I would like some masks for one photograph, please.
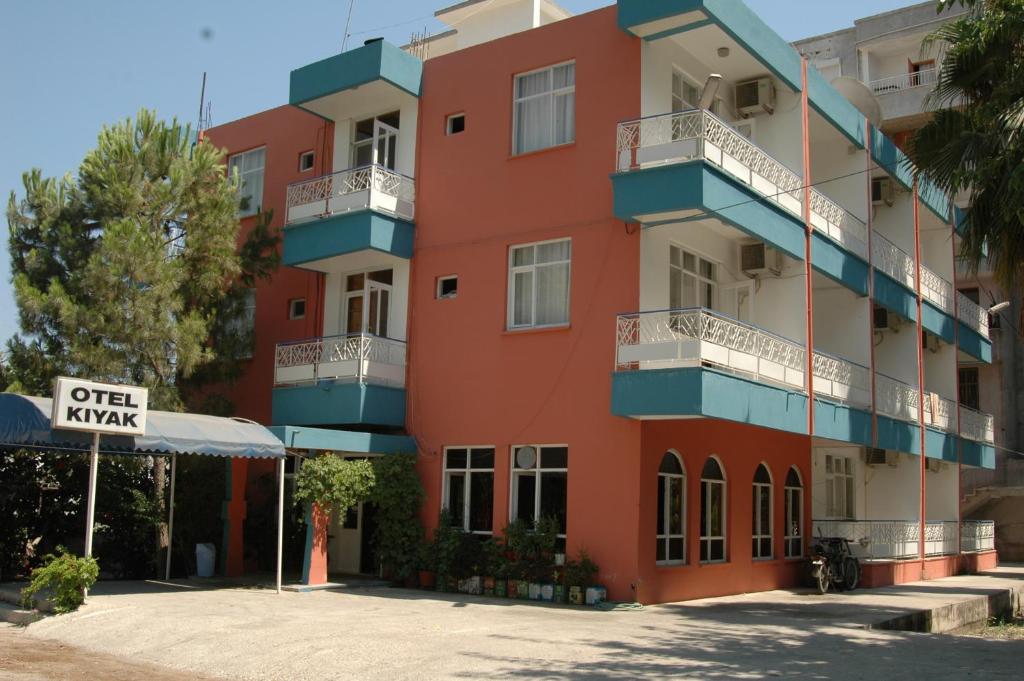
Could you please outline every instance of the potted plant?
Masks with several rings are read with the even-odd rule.
[[[418,581],[421,589],[435,589],[436,577],[435,571],[437,562],[436,557],[436,545],[432,542],[422,541],[419,547],[418,556]]]
[[[578,553],[576,559],[566,561],[563,573],[564,582],[568,590],[569,602],[576,605],[584,604],[586,596],[586,590],[592,587],[596,580],[599,571],[598,567],[589,556],[585,549],[581,549]]]
[[[482,579],[480,575],[482,571],[483,557],[482,541],[479,536],[470,533],[460,532],[458,547],[453,567],[453,576],[457,579],[458,591],[472,595],[480,595],[482,591]]]
[[[439,522],[434,534],[434,547],[437,583],[435,588],[439,591],[454,591],[458,588],[456,578],[453,573],[461,540],[462,533],[461,529],[453,527],[450,514],[445,508],[439,516]]]
[[[536,521],[533,531],[530,536],[529,549],[531,570],[530,599],[550,602],[554,600],[554,587],[553,580],[556,549],[560,524],[556,517],[543,517]]]
[[[517,519],[505,527],[504,532],[506,562],[505,566],[507,579],[507,594],[509,598],[528,598],[528,589],[526,556],[530,539],[530,526],[522,519]]]
[[[500,554],[501,548],[497,541],[492,537],[484,541],[481,547],[482,551],[481,559],[483,576],[483,594],[487,596],[496,596],[497,575],[500,567]]]

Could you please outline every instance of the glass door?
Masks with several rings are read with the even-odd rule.
[[[345,334],[368,333],[387,338],[389,327],[390,303],[393,275],[393,270],[387,269],[349,275],[345,279],[346,285],[342,301],[341,319],[343,327],[341,332]]]
[[[391,286],[377,282],[371,281],[368,284],[365,329],[367,333],[387,338]]]
[[[375,119],[373,136],[374,140],[374,155],[373,162],[394,171],[396,155],[398,129],[384,122],[379,119]]]

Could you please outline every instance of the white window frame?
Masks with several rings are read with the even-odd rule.
[[[568,466],[569,446],[565,444],[544,444],[522,443],[511,446],[509,459],[510,469],[510,522],[518,518],[518,504],[517,485],[518,477],[525,475],[531,475],[535,477],[534,507],[531,516],[534,523],[539,519],[541,506],[542,477],[545,472],[552,473],[565,473],[566,481],[566,496],[568,500]],[[567,466],[563,468],[541,468],[541,451],[548,448],[563,448],[567,450]],[[517,450],[524,447],[533,447],[536,451],[538,457],[533,469],[520,469],[516,467],[515,457]],[[566,532],[560,533],[556,536],[564,541],[567,537],[568,523],[568,502],[567,500],[566,511]]]
[[[442,481],[442,509],[449,509],[449,499],[450,479],[453,474],[464,476],[463,491],[463,519],[462,528],[464,532],[478,535],[493,536],[493,504],[494,500],[493,487],[496,481],[495,473],[496,449],[495,445],[472,445],[470,446],[445,446],[443,453],[442,468],[443,472]],[[492,530],[470,530],[471,490],[471,476],[476,473],[490,473],[492,477]],[[490,450],[492,454],[492,468],[471,468],[471,451],[480,449]],[[462,468],[452,468],[448,466],[448,453],[453,450],[464,450],[466,454],[466,466]]]
[[[833,519],[852,520],[856,518],[856,457],[825,454],[826,512],[826,517]],[[837,472],[836,463],[842,461],[842,469]],[[838,500],[836,496],[841,496],[842,503]],[[841,490],[841,494],[836,493]]]
[[[696,109],[698,108],[702,89],[699,83],[694,79],[684,70],[677,66],[673,66],[672,71],[672,77],[670,85],[671,111],[675,113]],[[688,102],[685,98],[685,85],[692,87],[696,95],[696,101],[692,102]],[[676,80],[678,76],[681,85],[679,94],[676,91]]]
[[[664,503],[662,507],[656,510],[662,517],[663,534],[656,534],[656,539],[659,544],[663,542],[666,559],[658,561],[656,553],[656,564],[662,566],[682,565],[686,563],[687,548],[686,543],[687,513],[687,499],[686,470],[681,457],[675,450],[667,450],[661,459],[666,455],[674,456],[679,464],[682,473],[665,473],[660,471],[660,462],[659,460],[658,484],[664,493]],[[676,479],[680,482],[682,491],[681,508],[681,533],[674,533],[670,532],[671,508],[671,485]],[[682,541],[682,556],[678,558],[669,558],[671,542],[674,538]]]
[[[243,190],[250,187],[253,191],[250,195],[249,205],[245,208],[239,208],[238,216],[243,217],[255,215],[261,211],[264,191],[267,146],[262,146],[230,155],[227,165],[229,175],[238,169],[239,183],[239,196],[240,200],[246,196]],[[256,154],[262,152],[263,163],[257,168],[251,168],[243,172],[241,168],[248,157]],[[258,182],[253,181],[258,173]]]
[[[803,497],[803,482],[798,469],[791,467],[800,483],[799,488],[786,484],[784,488],[785,506],[784,553],[786,558],[802,558],[804,554],[804,546],[803,523],[804,518]],[[799,518],[795,519],[792,516],[792,499],[796,496]],[[790,547],[795,540],[800,542],[800,552],[794,553]],[[797,534],[792,534],[795,529]]]
[[[558,238],[544,241],[512,245],[508,252],[508,270],[507,329],[514,330],[537,328],[553,328],[569,326],[571,318],[572,268],[572,238]],[[551,267],[565,265],[568,269],[566,292],[566,320],[547,324],[536,324],[537,302],[537,280],[536,271],[538,267]],[[532,276],[530,322],[522,324],[515,324],[515,304],[516,300],[515,281],[516,273],[523,273],[528,271],[533,272]],[[536,247],[548,244],[562,242],[569,242],[569,258],[562,260],[542,263],[538,265],[536,261]],[[534,248],[533,264],[517,266],[513,265],[515,252],[529,248]]]
[[[518,155],[535,152],[550,148],[572,144],[576,142],[575,125],[575,97],[576,85],[575,60],[569,60],[525,72],[516,73],[513,78],[513,119],[512,142],[513,155]],[[519,103],[540,98],[550,98],[551,132],[549,144],[533,149],[523,151],[518,148],[519,130],[520,123],[519,116]],[[574,121],[572,138],[561,142],[555,142],[556,126],[555,121],[557,113],[555,104],[559,96],[564,96],[572,94],[573,100],[573,111]],[[538,74],[546,71],[552,72],[549,81],[552,88],[545,92],[523,97],[518,96],[518,85],[521,78]],[[554,89],[554,69],[573,64],[573,81],[572,85]]]
[[[700,536],[699,541],[702,549],[706,542],[708,546],[708,560],[701,559],[699,563],[706,564],[728,563],[728,546],[727,542],[728,530],[728,496],[727,477],[721,460],[717,456],[711,455],[718,465],[719,469],[722,473],[722,480],[712,480],[703,478],[703,465],[701,472],[701,502],[704,507],[703,511],[706,517],[711,518],[712,496],[710,492],[710,485],[722,485],[721,504],[721,527],[723,534],[719,535],[704,535],[705,529],[702,524],[700,528]],[[711,542],[722,541],[722,559],[710,559],[711,553],[710,548]]]
[[[769,479],[769,483],[753,482],[752,537],[752,556],[754,560],[770,560],[774,557],[773,524],[774,518],[773,495],[773,481],[770,468],[762,462],[755,470],[755,477],[758,470],[763,466],[767,472]],[[760,518],[761,500],[765,494],[768,499],[768,519]],[[760,544],[766,538],[769,542],[769,550],[767,555],[760,555]]]
[[[394,302],[394,285],[370,280],[369,273],[391,270],[392,276],[392,282],[394,282],[396,267],[381,266],[342,273],[340,278],[341,292],[341,305],[339,323],[342,335],[369,334],[369,299],[371,282],[376,287],[388,292],[388,308],[386,321],[387,333],[381,337],[392,338],[392,332],[391,319]],[[348,314],[350,299],[359,296],[363,296],[363,311],[359,330],[352,330],[348,328]],[[363,288],[359,290],[348,291],[348,277],[360,274],[364,275]]]
[[[393,134],[389,131],[386,136],[391,138],[388,142],[389,146],[395,149],[395,165],[398,166],[397,153],[398,137],[400,133],[401,117],[400,111],[394,110],[389,110],[370,116],[352,119],[350,139],[350,168],[371,166],[375,164],[372,159],[368,164],[359,165],[357,161],[359,149],[368,145],[371,149],[371,157],[375,157],[375,152],[372,151],[378,140],[376,136],[372,135],[367,139],[357,140],[357,124],[369,121],[373,121],[375,134],[379,124],[394,130]],[[393,126],[380,120],[381,116],[387,116],[394,113],[399,114],[399,126]],[[387,166],[387,159],[376,159],[376,165],[393,170]]]
[[[678,309],[687,309],[698,307],[715,310],[720,298],[720,284],[718,280],[718,275],[722,266],[718,261],[708,257],[697,251],[676,242],[670,242],[668,255],[669,273],[669,307],[672,308],[671,302],[672,294],[672,273],[676,268],[680,273],[680,283],[681,289],[679,293],[681,302],[685,288],[683,284],[685,278],[689,277],[695,280],[695,291],[697,298],[692,305],[687,305],[684,300]],[[701,288],[705,285],[711,285],[711,300],[707,301],[707,305],[700,305]],[[713,268],[714,279],[709,279],[701,274],[701,261],[710,264]],[[692,272],[685,269],[684,264],[686,255],[691,255],[695,259],[696,271]],[[679,266],[672,264],[672,249],[677,249],[679,253]]]

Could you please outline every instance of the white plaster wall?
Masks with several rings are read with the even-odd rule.
[[[923,355],[925,389],[929,392],[934,392],[947,399],[957,400],[956,380],[957,365],[956,350],[954,346],[941,340],[938,352],[934,352],[924,348]]]
[[[475,13],[453,25],[457,30],[456,38],[459,50],[539,26],[538,4],[537,0],[522,0],[520,1],[489,8],[485,5]]]
[[[755,142],[775,159],[799,175],[803,176],[802,121],[801,97],[787,89],[776,79],[776,106],[774,114],[769,115],[765,113],[755,116]]]
[[[851,154],[851,143],[837,131],[831,130],[826,139],[813,139],[811,145],[811,179],[816,189],[865,223],[870,209],[865,170],[867,166],[866,151],[854,148]],[[812,116],[818,117],[817,112],[812,112]]]
[[[641,113],[643,117],[662,114],[671,112],[672,74],[675,68],[680,69],[701,87],[712,70],[673,40],[659,40],[657,41],[643,41],[641,48],[642,65],[641,70]],[[723,100],[721,115],[724,120],[731,121],[735,118],[734,111],[734,83],[723,80],[716,95]]]
[[[761,277],[755,289],[755,310],[753,323],[796,342],[803,343],[806,338],[806,271],[802,262],[783,257],[784,267],[779,277],[769,276]]]
[[[940,276],[948,282],[953,282],[954,262],[952,240],[952,228],[947,225],[942,225],[938,218],[928,209],[922,205],[919,214],[921,229],[921,244],[922,264]]]
[[[351,167],[351,146],[353,125],[352,119],[345,118],[336,121],[334,129],[334,148],[332,164],[333,168],[333,172],[339,172],[347,169]]]
[[[876,233],[881,234],[912,257],[914,256],[914,223],[912,194],[893,179],[896,190],[894,196],[894,206],[889,206],[883,202],[874,206],[874,214],[872,226]]]
[[[927,471],[925,475],[926,493],[926,520],[933,521],[943,521],[956,520],[958,511],[958,470],[957,465],[943,462],[938,472]]]
[[[867,298],[861,297],[842,287],[835,286],[826,288],[816,286],[813,292],[814,298],[814,343],[817,350],[832,354],[865,366],[870,366],[869,306]]]
[[[409,278],[409,262],[403,259],[370,252],[363,252],[336,258],[336,266],[325,278],[324,315],[324,336],[343,334],[343,320],[342,311],[344,288],[347,275],[370,270],[384,269],[390,267],[393,271],[393,278],[389,324],[389,337],[399,340],[407,340],[407,330]]]
[[[875,358],[877,371],[914,387],[918,386],[917,355],[917,344],[919,340],[915,324],[904,321],[898,332],[888,330],[875,332]]]
[[[864,518],[870,520],[919,520],[920,498],[920,457],[900,452],[897,466],[893,467],[887,465],[867,466],[862,464],[863,474],[862,492],[864,512]]]

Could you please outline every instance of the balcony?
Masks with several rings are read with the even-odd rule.
[[[906,73],[871,81],[867,84],[869,88],[875,95],[881,95],[898,92],[920,87],[933,87],[938,81],[939,69],[935,67],[921,70],[916,73]]]
[[[803,224],[803,183],[801,175],[791,170],[708,110],[689,110],[618,123],[616,169],[621,174],[698,161],[704,161],[782,210],[799,224]],[[811,189],[811,221],[815,228],[845,249],[865,260],[867,253],[865,224],[819,191]],[[718,212],[728,221],[741,225],[743,229],[772,242],[798,257],[804,257],[799,242],[791,242],[792,235],[780,235],[777,230],[758,233],[763,228],[752,215],[753,223],[746,223],[737,212],[729,213],[722,206],[735,207],[736,201],[703,186],[703,198],[706,210]],[[690,204],[666,205],[662,196],[657,206],[619,196],[617,191],[617,216],[644,222],[645,214],[652,221],[672,216],[673,208],[678,208],[678,220],[686,216],[686,209],[701,208],[692,200]]]
[[[870,411],[871,407],[871,393],[870,370],[866,367],[832,355],[815,351],[813,364],[814,374],[813,388],[816,395],[831,401]]]
[[[944,398],[935,393],[927,392],[925,396],[924,405],[924,424],[951,434],[957,434],[957,405],[955,401]]]
[[[995,529],[993,520],[966,520],[961,522],[961,549],[963,553],[990,551],[995,551],[994,537]]]
[[[872,237],[872,258],[874,267],[912,291],[916,290],[915,279],[915,265],[912,257],[881,234],[875,233]]]
[[[988,312],[979,305],[965,296],[958,291],[956,295],[957,303],[957,315],[959,320],[986,340],[990,339],[989,324],[989,317]]]
[[[921,293],[923,298],[945,313],[951,316],[954,314],[953,299],[953,285],[923,265],[921,265]]]
[[[371,249],[406,258],[411,258],[415,199],[415,184],[413,179],[378,165],[370,165],[338,172],[288,185],[286,199],[286,227],[284,237],[284,264],[295,266],[359,251]]]
[[[994,444],[994,416],[960,405],[960,433],[961,437],[977,442],[985,443],[990,445]]]
[[[365,334],[351,334],[278,344],[275,355],[274,387],[272,400],[274,425],[323,425],[366,424],[398,426],[404,425],[406,344],[401,341]]]
[[[876,373],[875,384],[875,402],[878,413],[898,420],[915,423],[919,423],[919,389],[880,373]]]
[[[815,536],[846,538],[852,542],[851,549],[861,560],[874,561],[892,561],[918,558],[921,526],[917,520],[816,520],[812,522]],[[958,550],[957,521],[926,521],[924,529],[925,556],[957,555]]]

